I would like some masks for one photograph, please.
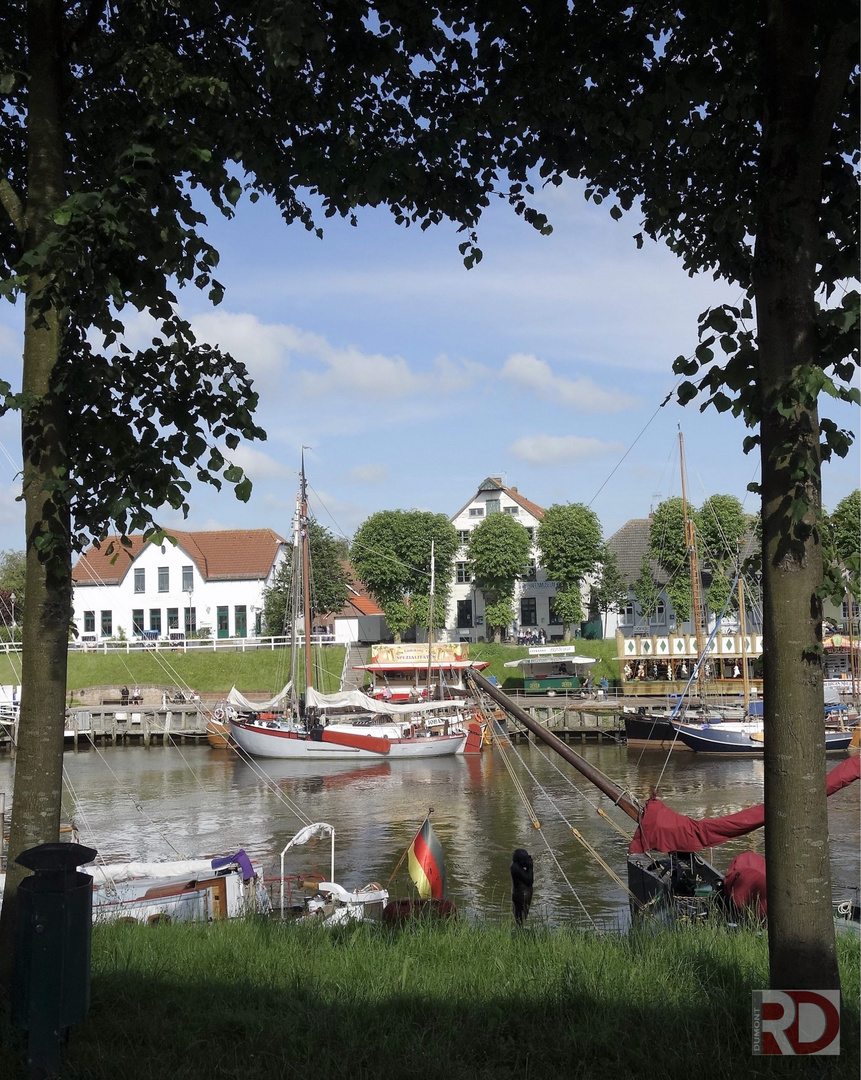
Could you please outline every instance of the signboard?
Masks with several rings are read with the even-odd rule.
[[[371,647],[371,661],[375,664],[396,664],[419,667],[428,664],[428,644],[379,644]],[[468,645],[464,643],[434,643],[430,646],[432,662],[438,664],[452,663],[468,659]]]

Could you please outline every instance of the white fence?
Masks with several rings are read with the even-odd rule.
[[[291,640],[289,636],[218,638],[179,640],[157,639],[109,640],[94,642],[69,641],[69,652],[108,653],[157,652],[226,651],[249,651],[282,649],[290,646]],[[335,644],[334,636],[327,634],[311,635],[312,646]],[[0,643],[0,652],[9,655],[21,655],[21,643]],[[301,647],[304,643],[304,635],[297,637],[297,644]]]

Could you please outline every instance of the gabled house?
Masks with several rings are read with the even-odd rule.
[[[179,636],[245,637],[259,634],[263,590],[270,584],[285,547],[285,540],[271,529],[174,532],[175,544],[167,539],[158,544],[134,534],[128,547],[121,546],[118,536],[106,539],[99,548],[90,545],[73,568],[73,619],[81,641],[96,641],[114,638],[170,637]],[[106,553],[113,540],[113,552]]]
[[[488,477],[479,486],[475,495],[454,514],[450,520],[458,532],[461,544],[455,559],[455,573],[446,611],[446,639],[456,641],[479,641],[486,637],[484,620],[485,602],[481,590],[476,588],[468,572],[466,549],[471,531],[490,515],[497,513],[509,514],[527,529],[533,544],[531,563],[526,574],[516,583],[514,601],[517,614],[514,625],[508,628],[509,635],[515,635],[519,628],[538,631],[543,630],[547,640],[561,640],[564,632],[563,623],[557,622],[553,607],[557,584],[547,580],[545,572],[539,565],[539,555],[536,540],[538,527],[545,515],[545,509],[522,496],[516,487],[507,487],[499,477]]]

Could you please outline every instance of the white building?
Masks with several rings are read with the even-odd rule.
[[[80,640],[98,641],[113,638],[168,637],[174,634],[202,634],[220,638],[253,636],[260,633],[263,590],[270,584],[285,547],[285,540],[270,529],[199,532],[174,532],[175,544],[167,540],[160,544],[143,541],[142,535],[131,536],[131,547],[123,547],[116,536],[103,542],[100,549],[92,546],[83,553],[73,569],[73,618]],[[112,538],[114,551],[106,554]]]
[[[489,477],[481,483],[475,495],[450,519],[460,536],[461,546],[456,556],[455,575],[446,610],[446,638],[455,641],[476,641],[486,639],[484,618],[485,602],[481,590],[476,588],[468,573],[466,547],[471,531],[493,513],[509,514],[526,528],[533,543],[531,564],[527,573],[516,583],[514,597],[516,616],[515,625],[508,628],[510,634],[516,634],[519,628],[544,632],[547,640],[563,640],[564,625],[556,619],[553,602],[557,588],[556,583],[547,580],[545,572],[539,565],[539,556],[536,542],[537,530],[546,510],[520,495],[516,487],[506,487],[499,478]]]

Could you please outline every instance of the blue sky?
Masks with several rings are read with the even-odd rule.
[[[741,452],[745,427],[731,417],[673,404],[657,409],[676,382],[671,361],[696,348],[696,316],[709,305],[740,298],[708,275],[690,279],[672,253],[653,243],[638,251],[631,237],[640,227],[633,213],[614,223],[605,209],[586,203],[578,184],[544,192],[542,202],[555,228],[552,237],[541,237],[503,205],[488,210],[479,232],[484,259],[473,271],[463,268],[454,227],[400,229],[385,209],[361,213],[358,229],[336,220],[323,221],[324,239],[283,224],[271,204],[241,202],[233,222],[210,213],[211,237],[223,256],[217,275],[228,291],[216,309],[191,290],[180,298],[200,337],[228,349],[247,364],[262,398],[258,418],[269,438],[230,455],[255,482],[250,504],[195,486],[188,521],[169,510],[159,517],[164,526],[194,529],[267,526],[288,534],[301,446],[305,445],[313,513],[331,531],[348,536],[376,510],[414,507],[453,515],[492,474],[542,506],[575,501],[593,505],[607,538],[629,518],[648,515],[650,507],[679,491],[677,430],[684,432],[690,498],[697,504],[715,492],[735,494],[755,511],[756,499],[745,488],[758,474],[757,459]],[[0,418],[0,550],[23,548],[23,519],[16,476],[20,460],[17,419]],[[20,385],[20,311],[0,306],[0,377]],[[828,509],[858,485],[858,453],[825,467],[824,500]],[[858,410],[831,404],[828,414],[857,433]],[[146,341],[148,326],[142,318],[128,324],[129,342]]]

